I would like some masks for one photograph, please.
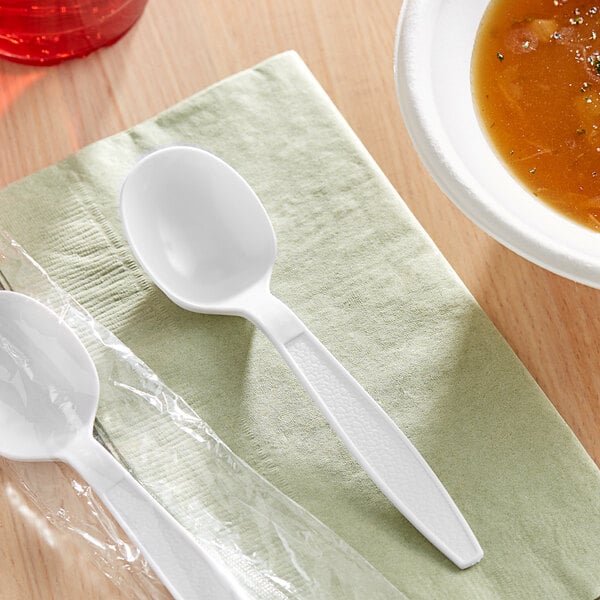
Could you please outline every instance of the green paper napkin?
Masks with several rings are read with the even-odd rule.
[[[597,468],[435,247],[297,55],[290,51],[219,83],[138,126],[91,145],[66,160],[0,191],[1,223],[48,272],[50,276],[116,334],[172,388],[185,398],[239,456],[334,530],[411,599],[465,600],[550,598],[592,600],[600,595],[600,476]],[[198,144],[222,157],[247,179],[263,202],[277,233],[279,252],[272,279],[272,291],[289,305],[401,427],[440,477],[477,535],[486,553],[480,565],[460,572],[410,526],[353,461],[265,337],[241,318],[189,314],[168,301],[148,280],[132,258],[120,231],[117,203],[119,187],[140,154],[156,146],[175,142]]]

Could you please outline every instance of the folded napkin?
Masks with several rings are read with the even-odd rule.
[[[290,51],[221,82],[136,127],[86,147],[68,159],[0,191],[2,224],[56,281],[110,329],[196,410],[231,448],[273,484],[329,526],[411,599],[473,600],[554,598],[592,600],[600,595],[600,473],[579,443],[437,250],[298,56]],[[151,283],[135,263],[122,236],[117,207],[119,186],[142,152],[173,142],[192,143],[213,151],[237,169],[257,192],[270,216],[278,238],[278,256],[272,279],[272,291],[289,305],[401,427],[441,479],[477,535],[486,553],[481,564],[460,572],[407,523],[352,459],[266,338],[242,318],[190,314],[171,303]],[[178,465],[170,465],[174,482],[183,479]]]

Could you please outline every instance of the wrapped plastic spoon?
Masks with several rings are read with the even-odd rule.
[[[127,177],[121,190],[121,217],[125,233],[135,257],[159,288],[179,306],[194,312],[244,316],[263,330],[292,369],[350,452],[389,499],[420,532],[460,568],[466,568],[478,562],[484,554],[470,528],[447,492],[426,462],[406,437],[381,408],[316,338],[290,309],[269,292],[270,278],[276,256],[276,239],[271,223],[259,199],[247,183],[233,168],[209,152],[191,146],[170,146],[143,157]]]
[[[61,460],[75,468],[87,481],[130,537],[138,546],[160,579],[177,600],[196,600],[201,597],[216,600],[241,600],[247,597],[230,577],[193,539],[91,435],[98,402],[99,382],[95,367],[87,351],[72,330],[44,305],[27,296],[12,291],[0,291],[0,454],[9,459],[30,461]]]

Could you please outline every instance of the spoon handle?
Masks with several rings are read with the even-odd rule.
[[[214,559],[199,546],[189,533],[127,472],[114,457],[92,438],[79,438],[76,445],[70,447],[68,455],[61,457],[84,477],[130,538],[139,548],[159,578],[176,600],[196,600],[201,597],[213,600],[241,600],[249,598]]]
[[[484,554],[468,524],[433,471],[408,439],[384,411],[318,340],[286,305],[272,295],[254,304],[248,317],[266,333],[317,404],[332,427],[357,461],[393,504],[425,537],[460,568],[466,568],[478,562]]]

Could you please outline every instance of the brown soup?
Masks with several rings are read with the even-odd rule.
[[[596,3],[573,0],[492,0],[484,16],[477,35],[472,64],[472,79],[474,98],[483,127],[500,157],[514,174],[533,194],[565,215],[590,228],[600,231],[600,0]]]

